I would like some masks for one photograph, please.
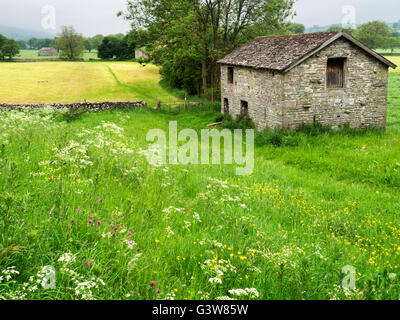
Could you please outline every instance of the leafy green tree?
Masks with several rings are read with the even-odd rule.
[[[32,38],[27,41],[29,42],[27,42],[30,49],[38,49],[38,39],[36,38]]]
[[[27,42],[23,40],[18,40],[20,41],[17,41],[21,50],[25,50],[27,47]]]
[[[98,57],[102,59],[112,59],[116,56],[117,56],[120,49],[120,40],[114,36],[106,36],[103,40],[101,44],[98,49]]]
[[[355,30],[351,28],[345,28],[338,26],[333,26],[329,28],[325,31],[343,31],[349,34],[353,35]]]
[[[301,34],[305,33],[305,26],[302,24],[296,23],[292,23],[289,25],[289,29],[292,33],[297,34]]]
[[[8,39],[4,36],[0,34],[0,60],[4,60],[5,55],[4,52],[3,47],[7,40]]]
[[[56,39],[55,46],[60,52],[60,56],[67,59],[71,60],[79,58],[82,56],[84,49],[84,39],[82,35],[78,34],[75,30],[73,26],[63,26],[61,30],[61,35]]]
[[[104,36],[99,34],[100,35],[95,35],[94,37],[90,38],[90,42],[91,40],[93,50],[98,50],[98,49],[102,42],[104,38]]]
[[[126,13],[118,13],[131,22],[134,30],[147,30],[152,38],[152,57],[156,63],[161,64],[164,77],[169,83],[176,83],[183,87],[185,82],[188,85],[197,86],[198,80],[194,81],[184,78],[187,73],[181,70],[189,70],[196,76],[200,75],[200,82],[204,94],[208,95],[208,88],[218,87],[219,77],[219,69],[216,61],[229,52],[258,35],[266,35],[287,32],[288,27],[287,20],[292,14],[293,0],[149,0],[128,0]],[[190,66],[179,64],[191,62]],[[194,86],[190,91],[197,90]]]
[[[5,58],[6,57],[10,59],[10,60],[15,56],[19,54],[19,46],[17,41],[10,39],[7,38],[0,34],[0,60],[4,60]]]
[[[84,41],[84,45],[86,50],[90,52],[93,50],[93,43],[91,39],[92,38],[86,38]]]
[[[387,23],[380,21],[372,21],[359,26],[356,30],[354,34],[356,38],[369,47],[373,49],[381,48],[382,49],[386,49],[390,48],[390,46],[393,40],[391,27]]]
[[[37,45],[36,49],[40,49],[46,47],[50,47],[54,46],[54,39],[44,38],[46,39],[37,39]]]
[[[400,48],[400,33],[398,32],[394,32],[392,35],[392,39],[393,39],[390,44],[390,48],[392,52],[393,53],[395,49]]]
[[[10,61],[14,56],[15,56],[19,54],[19,46],[17,42],[17,41],[10,39],[6,39],[2,46],[2,51],[3,55],[9,58]]]

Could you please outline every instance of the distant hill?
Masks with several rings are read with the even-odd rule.
[[[53,38],[57,35],[56,34],[55,32],[51,32],[35,30],[31,30],[27,29],[12,27],[0,25],[0,34],[4,35],[5,37],[10,38],[16,40],[23,40],[27,41],[31,38]]]

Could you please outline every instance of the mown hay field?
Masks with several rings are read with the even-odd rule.
[[[132,62],[50,62],[10,63],[6,62],[0,64],[0,102],[5,103],[19,104],[40,103],[66,103],[86,101],[94,102],[109,101],[131,101],[144,100],[154,105],[157,99],[170,102],[177,99],[159,85],[160,78],[158,68],[151,64],[145,66]]]
[[[150,129],[158,128],[168,131],[169,121],[178,121],[178,129],[193,128],[198,132],[215,119],[218,111],[195,110],[178,114],[147,109],[110,111],[72,115],[67,110],[1,111],[0,119],[0,298],[7,299],[392,299],[399,300],[400,280],[400,129],[400,74],[391,72],[387,131],[346,132],[312,135],[297,132],[292,135],[292,143],[278,147],[272,145],[256,146],[254,173],[249,176],[236,176],[236,165],[170,165],[155,167],[147,163],[145,155],[149,145],[145,136]],[[355,286],[345,290],[341,284],[347,273],[342,272],[354,271]],[[120,79],[124,80],[123,68],[112,71]]]

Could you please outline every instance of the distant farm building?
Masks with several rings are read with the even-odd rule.
[[[149,57],[146,53],[146,47],[142,47],[139,49],[135,50],[135,59],[137,59],[148,60],[149,58]]]
[[[330,125],[334,128],[347,124],[354,128],[361,128],[371,126],[382,128],[386,127],[388,72],[389,67],[396,68],[394,64],[364,45],[347,33],[341,31],[269,37],[259,37],[220,60],[221,68],[221,86],[222,112],[237,117],[249,116],[256,124],[259,130],[266,127],[280,127],[286,129],[294,129],[305,123],[319,122]]]
[[[39,56],[57,56],[58,54],[58,50],[54,48],[44,47],[39,50]]]

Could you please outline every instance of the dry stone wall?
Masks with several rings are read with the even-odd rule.
[[[139,101],[135,102],[82,102],[66,104],[0,104],[0,109],[36,109],[44,107],[50,107],[56,109],[75,109],[84,108],[93,111],[97,111],[119,109],[134,109],[148,106],[147,103],[143,101]]]

